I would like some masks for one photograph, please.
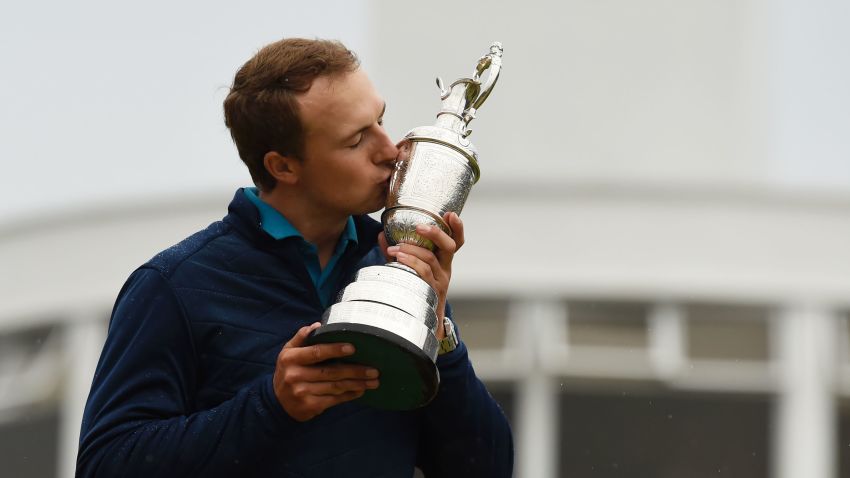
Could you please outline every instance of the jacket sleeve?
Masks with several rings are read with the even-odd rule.
[[[195,410],[195,392],[199,378],[199,369],[190,330],[181,305],[166,278],[155,269],[141,268],[133,274],[122,289],[113,312],[106,342],[98,364],[84,413],[77,464],[77,477],[222,476],[245,475],[274,446],[279,446],[301,425],[288,416],[275,398],[270,374],[240,390],[230,399],[209,410]]]
[[[437,363],[440,374],[440,388],[434,400],[422,410],[421,433],[417,465],[427,477],[499,478],[512,476],[513,464],[513,439],[509,424],[502,410],[475,374],[465,345],[461,341],[455,350],[439,357]]]

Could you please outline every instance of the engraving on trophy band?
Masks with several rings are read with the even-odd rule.
[[[403,171],[400,178],[420,178],[402,183],[397,200],[398,204],[418,207],[435,213],[439,218],[448,212],[455,212],[460,214],[471,187],[471,171],[466,160],[443,147],[438,144],[430,143],[416,143],[416,151],[411,154],[416,156],[417,161],[404,161],[398,168]],[[457,187],[465,183],[469,185],[466,187]]]

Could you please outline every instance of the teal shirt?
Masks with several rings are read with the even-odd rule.
[[[337,281],[341,272],[336,266],[343,255],[350,245],[355,246],[358,242],[357,235],[353,219],[349,216],[346,226],[337,243],[333,254],[323,270],[321,267],[317,249],[315,245],[306,241],[303,236],[281,213],[259,198],[257,188],[244,188],[245,196],[258,208],[262,229],[276,240],[284,239],[290,237],[296,237],[300,238],[299,250],[324,308],[330,306],[334,300],[332,296],[335,291]]]

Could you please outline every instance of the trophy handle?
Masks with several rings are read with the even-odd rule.
[[[485,71],[490,70],[485,84],[481,87],[481,91],[464,113],[464,119],[467,123],[475,118],[475,113],[488,98],[498,79],[501,68],[503,48],[500,42],[494,42],[490,48],[490,52],[480,58],[476,68],[472,79],[477,82]]]
[[[449,96],[451,92],[450,89],[446,88],[443,81],[441,77],[437,77],[436,79],[436,83],[438,87],[440,90],[440,98],[441,100],[445,100]]]

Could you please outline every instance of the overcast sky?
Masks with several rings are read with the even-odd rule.
[[[0,223],[91,207],[105,202],[142,200],[158,194],[226,192],[251,181],[238,157],[222,120],[221,104],[236,69],[262,45],[286,36],[340,38],[359,54],[367,71],[381,48],[375,43],[377,8],[389,9],[409,20],[402,7],[368,0],[307,2],[271,1],[266,2],[180,1],[116,2],[101,0],[6,2],[0,9]],[[766,182],[780,186],[850,191],[850,57],[845,53],[850,36],[845,24],[850,4],[837,0],[751,2],[740,8],[741,19],[726,19],[721,25],[743,24],[744,34],[763,27],[764,33],[749,35],[768,44],[755,49],[752,58],[769,62],[760,75],[738,81],[754,81],[753,91],[769,90],[765,115],[768,160],[764,167]],[[505,114],[517,121],[515,133],[524,138],[538,133],[538,124],[512,117],[508,105],[522,103],[526,85],[536,82],[532,69],[515,66],[500,87]],[[559,47],[559,43],[538,41],[536,29],[501,28],[516,64]],[[691,5],[674,8],[661,2],[648,2],[646,7],[671,16],[664,24],[682,22],[695,7],[708,8],[712,2],[694,0]],[[396,42],[420,46],[414,27],[435,33],[428,23],[398,25],[403,37],[394,36]],[[539,4],[535,14],[547,20],[550,36],[560,37],[563,23]],[[508,159],[488,163],[490,177],[513,178]],[[610,28],[617,16],[603,6],[594,21]],[[593,78],[605,63],[590,59],[584,75]],[[726,35],[707,26],[706,44],[715,44]],[[628,15],[629,1],[612,6],[625,11],[623,28],[635,28]],[[600,29],[593,25],[581,29],[574,25],[575,33],[591,37]],[[506,10],[493,19],[511,25],[514,17]],[[389,69],[377,77],[398,81]],[[574,46],[575,63],[586,51]],[[397,67],[383,58],[384,69]],[[636,28],[634,35],[649,35]]]
[[[37,1],[0,6],[0,162],[0,223],[46,210],[63,211],[118,199],[132,200],[158,193],[180,190],[195,192],[226,190],[251,183],[249,175],[237,156],[222,119],[221,103],[235,72],[260,46],[286,36],[330,37],[342,40],[363,57],[368,55],[364,1],[282,2],[253,2],[250,9],[237,2],[207,1],[177,1],[118,2],[95,0],[69,2]]]

